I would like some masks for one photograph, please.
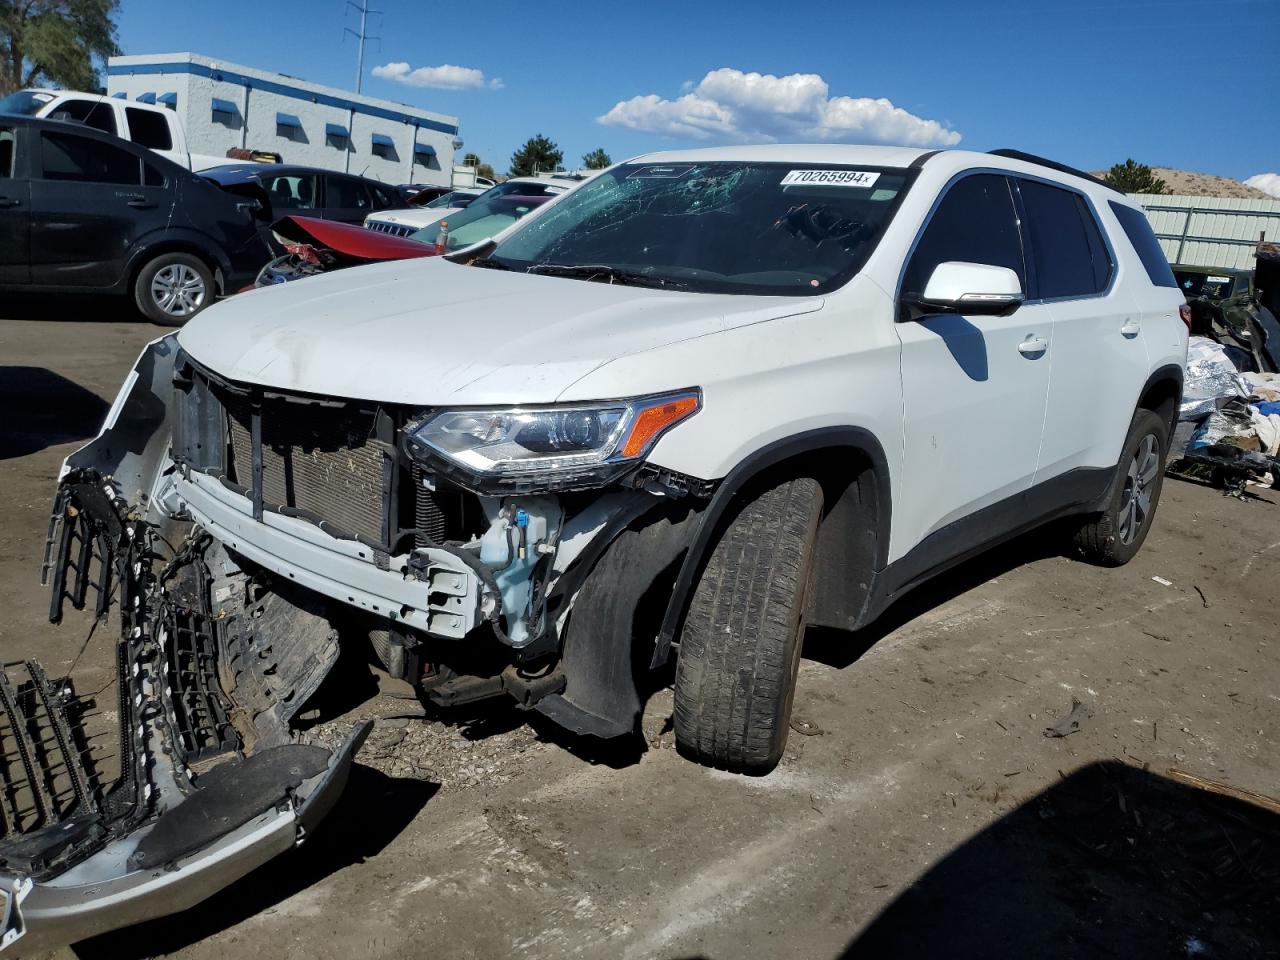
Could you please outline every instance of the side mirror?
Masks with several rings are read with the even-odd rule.
[[[1013,270],[1006,267],[966,262],[951,261],[941,263],[934,269],[922,294],[903,294],[903,301],[909,310],[907,320],[940,313],[954,313],[974,315],[1008,315],[1015,311],[1025,299],[1018,276]]]

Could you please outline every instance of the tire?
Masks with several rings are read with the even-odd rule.
[[[721,534],[695,589],[682,631],[675,679],[674,722],[677,745],[688,758],[708,766],[743,773],[766,773],[778,763],[785,747],[803,638],[805,605],[812,573],[816,538],[823,502],[821,486],[812,478],[795,478],[778,483],[742,503]]]
[[[189,253],[170,252],[160,254],[146,264],[139,273],[134,284],[134,299],[139,310],[150,322],[167,326],[182,326],[211,303],[215,296],[214,274],[203,260]]]
[[[1121,566],[1135,556],[1149,532],[1161,492],[1168,441],[1168,424],[1152,411],[1140,409],[1135,415],[1125,442],[1105,510],[1082,524],[1075,534],[1075,546],[1083,559],[1102,566]]]

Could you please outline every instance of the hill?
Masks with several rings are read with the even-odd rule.
[[[1229,197],[1249,199],[1274,199],[1267,194],[1236,180],[1220,176],[1157,166],[1152,168],[1152,172],[1166,183],[1170,194],[1210,197]],[[1105,176],[1106,170],[1093,173],[1100,178]]]

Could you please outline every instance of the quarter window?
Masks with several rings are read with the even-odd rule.
[[[130,132],[130,139],[141,146],[156,150],[171,150],[173,146],[167,116],[162,112],[155,112],[134,108],[126,108],[126,115]]]
[[[1141,211],[1110,200],[1109,205],[1139,257],[1153,285],[1164,287],[1177,288],[1178,284],[1159,242],[1146,217]]]
[[[41,134],[41,158],[42,178],[46,180],[91,182],[114,184],[139,185],[141,181],[141,162],[138,156],[122,148],[90,138],[46,131]]]
[[[1075,192],[1036,181],[1019,179],[1018,184],[1025,212],[1024,229],[1034,256],[1037,292],[1039,299],[1058,299],[1093,295],[1104,291],[1110,279],[1111,263],[1096,223],[1083,198]]]
[[[1013,201],[1007,179],[997,174],[975,174],[964,178],[952,185],[940,202],[919,240],[906,272],[903,283],[904,292],[919,294],[923,292],[934,269],[943,262],[958,261],[1006,267],[1015,271],[1025,291],[1026,275],[1021,241]]]

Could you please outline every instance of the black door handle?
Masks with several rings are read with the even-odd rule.
[[[0,208],[10,208],[19,206],[22,202],[18,199],[13,199],[0,197]]]

